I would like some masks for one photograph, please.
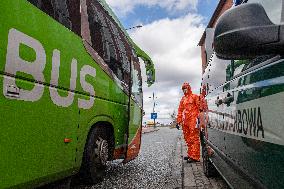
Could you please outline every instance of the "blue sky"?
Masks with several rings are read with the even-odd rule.
[[[120,14],[118,12],[118,16],[121,21],[125,27],[126,28],[128,28],[136,25],[140,23],[147,24],[148,24],[156,20],[159,20],[164,18],[168,18],[172,19],[180,17],[186,15],[188,12],[195,13],[202,15],[204,19],[203,22],[204,25],[207,25],[219,1],[217,0],[202,0],[198,2],[197,8],[198,9],[194,10],[190,8],[188,10],[184,10],[177,12],[170,12],[161,7],[157,6],[138,5],[133,11],[126,15]]]
[[[153,101],[148,98],[154,92],[157,97],[156,101],[158,105],[156,107],[155,112],[158,113],[158,122],[165,123],[171,122],[170,118],[170,114],[177,110],[180,99],[182,96],[181,86],[184,81],[190,83],[194,93],[199,93],[200,85],[202,76],[201,65],[201,53],[200,49],[197,45],[219,1],[217,0],[106,0],[120,19],[123,25],[127,28],[142,24],[143,28],[133,29],[128,31],[134,42],[140,46],[152,59],[155,65],[156,73],[156,82],[152,87],[143,86],[144,98],[144,110],[146,114],[144,117],[144,122],[149,121],[153,106]],[[142,63],[142,77],[144,72]],[[145,80],[145,73],[143,79]]]

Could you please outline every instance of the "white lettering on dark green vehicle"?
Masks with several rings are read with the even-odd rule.
[[[45,68],[46,62],[46,54],[43,45],[37,40],[15,29],[10,29],[8,36],[7,56],[6,58],[5,73],[15,76],[17,72],[22,72],[31,75],[35,81],[38,81],[42,83],[46,82],[43,72]],[[74,98],[74,92],[76,88],[77,72],[77,61],[74,57],[71,62],[71,74],[69,91],[67,96],[63,97],[58,94],[58,89],[51,86],[58,86],[59,75],[60,65],[60,51],[56,49],[53,50],[52,63],[51,77],[49,90],[51,99],[56,106],[64,107],[68,107],[73,104]],[[88,65],[84,65],[80,71],[80,82],[81,86],[85,92],[89,93],[89,100],[82,99],[78,98],[78,107],[84,109],[89,109],[93,106],[95,93],[94,87],[85,80],[86,74],[96,78],[96,69]],[[19,98],[12,98],[13,99],[28,101],[33,102],[40,100],[44,92],[44,85],[34,85],[33,90],[29,90],[19,89]],[[23,44],[31,48],[35,51],[36,56],[35,60],[31,62],[24,60],[20,57],[20,45]],[[3,85],[3,93],[6,98],[11,98],[5,95],[7,86],[16,86],[16,79],[13,77],[9,78],[4,76]]]
[[[213,127],[219,130],[226,131],[233,133],[236,133],[247,136],[261,138],[265,138],[265,134],[263,125],[261,112],[260,107],[256,107],[258,108],[251,108],[239,110],[229,113],[231,114],[224,115],[224,121],[221,121],[221,116],[223,116],[223,114],[218,114],[217,118],[215,120],[216,124],[211,124]]]

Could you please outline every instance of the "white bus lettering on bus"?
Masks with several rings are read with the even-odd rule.
[[[37,40],[15,29],[10,29],[8,37],[8,43],[6,61],[5,69],[5,73],[8,73],[9,75],[16,76],[17,72],[22,72],[33,76],[34,80],[38,82],[34,86],[32,90],[19,89],[19,98],[12,98],[15,99],[34,102],[40,100],[44,92],[44,86],[42,83],[50,83],[49,90],[51,99],[56,106],[64,107],[68,107],[73,104],[76,87],[77,75],[77,61],[74,57],[71,62],[71,72],[70,85],[68,91],[68,95],[65,97],[60,96],[57,91],[61,89],[55,88],[58,86],[60,63],[60,51],[56,49],[53,50],[52,63],[51,78],[50,82],[46,81],[43,72],[45,68],[46,62],[46,54],[43,45]],[[95,91],[93,86],[86,81],[85,77],[89,75],[96,78],[96,69],[88,65],[84,65],[80,71],[80,83],[83,90],[87,93],[89,93],[89,100],[83,99],[78,98],[78,107],[84,109],[89,109],[93,106],[94,102]],[[31,48],[35,51],[36,56],[35,60],[31,62],[24,60],[20,57],[20,44],[23,44]],[[3,86],[3,92],[6,97],[11,98],[5,95],[8,86],[17,86],[15,77],[4,77]]]

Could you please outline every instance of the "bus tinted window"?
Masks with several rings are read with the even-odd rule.
[[[142,87],[142,78],[141,74],[140,65],[135,61],[133,61],[132,70],[132,93],[136,100],[139,105],[142,106],[143,102]]]
[[[81,21],[80,4],[80,0],[68,0],[68,4],[67,4],[70,16],[70,20],[72,24],[72,26],[71,30],[80,36],[81,36]]]
[[[130,68],[131,50],[129,50],[128,54],[126,49],[130,49],[130,46],[125,38],[125,37],[121,30],[117,27],[116,22],[115,24],[113,20],[108,20],[111,27],[112,34],[116,45],[118,49],[118,59],[119,69],[121,69],[123,73],[123,79],[124,81],[128,81],[129,79]]]
[[[131,56],[128,52],[128,55],[126,51],[128,45],[125,39],[123,41],[123,35],[116,23],[111,18],[104,10],[102,6],[95,0],[87,0],[88,14],[88,18],[91,37],[92,46],[97,53],[101,56],[109,67],[117,77],[119,79],[127,84],[130,78],[130,58]]]
[[[53,18],[66,27],[71,30],[78,35],[80,35],[81,31],[80,16],[80,0],[63,0],[59,1],[55,0],[28,0],[28,1]]]

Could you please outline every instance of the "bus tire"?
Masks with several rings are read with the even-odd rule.
[[[212,177],[216,176],[217,172],[216,168],[214,166],[210,160],[209,161],[209,157],[208,152],[206,147],[202,147],[202,151],[203,167],[203,171],[206,177]]]
[[[81,176],[84,182],[89,184],[93,184],[97,183],[101,181],[105,175],[106,165],[107,161],[109,158],[109,148],[110,146],[107,135],[106,130],[102,127],[97,126],[92,129],[89,134],[87,142],[85,148],[82,164],[81,169]]]

